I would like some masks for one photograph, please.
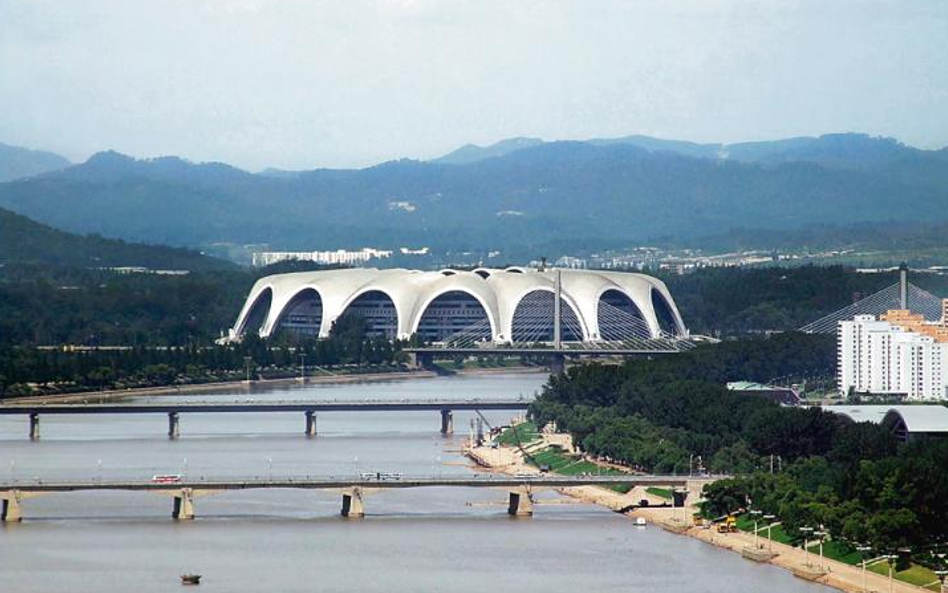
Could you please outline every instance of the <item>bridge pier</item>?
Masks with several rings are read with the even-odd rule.
[[[173,508],[172,517],[177,520],[193,520],[195,516],[193,498],[193,492],[191,488],[184,488],[175,494]]]
[[[512,516],[532,516],[533,512],[533,508],[532,501],[529,494],[526,490],[520,490],[518,491],[509,491],[509,497],[508,514]]]
[[[308,437],[315,437],[317,434],[317,424],[315,412],[311,410],[307,410],[309,411],[304,412],[305,420],[305,435]]]
[[[29,421],[30,425],[29,430],[29,436],[31,440],[38,440],[40,436],[40,431],[39,414],[34,412],[29,414]]]
[[[0,512],[0,522],[18,522],[22,520],[19,492],[14,490],[8,492],[3,496],[2,503],[2,512]]]
[[[426,352],[422,353],[412,352],[409,355],[409,363],[412,368],[423,370],[431,370],[434,366],[434,357],[432,353]]]
[[[361,488],[356,487],[343,493],[341,515],[348,518],[360,518],[364,517],[364,511],[363,496]]]
[[[566,364],[566,358],[564,354],[551,354],[549,358],[549,367],[552,374],[557,375],[563,374],[565,372]]]
[[[168,435],[169,439],[175,439],[179,438],[180,434],[179,420],[179,416],[178,412],[168,412]]]
[[[453,434],[453,412],[449,409],[441,409],[441,428],[440,430],[441,434],[446,435]]]

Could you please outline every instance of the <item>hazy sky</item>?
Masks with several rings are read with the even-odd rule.
[[[886,135],[926,148],[948,145],[948,2],[941,0],[18,0],[0,0],[0,142],[54,150],[78,161],[109,147],[138,157],[174,154],[195,160],[220,160],[255,170],[264,167],[360,166],[398,157],[430,158],[469,142],[483,144],[518,135],[565,139],[644,134],[680,139],[729,142],[851,130]]]

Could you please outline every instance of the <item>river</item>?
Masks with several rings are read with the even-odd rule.
[[[584,591],[797,592],[830,590],[806,583],[777,568],[745,561],[735,554],[652,527],[636,529],[628,519],[601,508],[546,494],[532,518],[509,518],[505,493],[486,489],[436,488],[378,492],[367,496],[365,519],[340,518],[340,494],[290,490],[236,491],[196,498],[197,520],[179,523],[170,519],[171,498],[150,493],[92,492],[46,495],[23,502],[24,522],[0,528],[0,592],[16,593],[135,591],[141,593],[181,590],[178,575],[194,571],[204,576],[201,590],[236,592],[382,592]],[[41,440],[29,442],[25,417],[0,417],[0,471],[4,479],[147,478],[160,473],[181,473],[189,476],[352,475],[366,470],[407,474],[464,474],[472,471],[458,451],[467,435],[471,414],[455,411],[455,437],[439,435],[440,417],[436,412],[355,413],[333,412],[318,415],[318,437],[305,438],[302,414],[182,414],[180,440],[167,440],[165,415],[67,416],[42,418]],[[373,399],[504,398],[535,393],[545,379],[543,375],[511,374],[453,377],[241,391],[230,394],[173,396],[186,401],[209,399]],[[491,424],[507,422],[511,412],[485,413]],[[169,396],[134,399],[169,401]]]

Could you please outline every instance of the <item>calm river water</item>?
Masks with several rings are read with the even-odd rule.
[[[180,591],[179,574],[195,571],[205,576],[200,590],[228,592],[400,592],[575,591],[805,592],[829,590],[805,583],[778,569],[741,560],[737,555],[652,527],[638,529],[626,518],[592,505],[562,504],[563,499],[550,494],[531,519],[514,519],[507,516],[503,491],[443,488],[382,492],[367,496],[365,520],[339,518],[339,494],[288,490],[232,492],[196,498],[196,521],[177,523],[170,519],[172,499],[154,494],[113,492],[57,494],[26,500],[23,523],[0,527],[0,591],[6,593],[49,592]],[[180,440],[168,441],[165,415],[44,417],[40,442],[28,441],[26,418],[0,417],[0,472],[7,479],[150,477],[159,473],[185,473],[189,476],[342,475],[370,471],[459,474],[471,472],[458,452],[472,415],[455,412],[455,437],[441,437],[437,412],[349,413],[320,413],[316,439],[303,437],[303,414],[182,414]],[[412,380],[186,396],[182,400],[239,399],[507,398],[534,393],[545,376],[509,374]],[[509,411],[486,414],[491,423],[509,420]]]

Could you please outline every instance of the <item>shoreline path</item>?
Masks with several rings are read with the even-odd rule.
[[[823,559],[823,571],[818,568],[820,557],[812,552],[807,555],[804,550],[774,541],[771,545],[762,537],[758,539],[762,547],[761,552],[770,552],[774,556],[764,561],[791,571],[797,576],[850,593],[876,592],[881,593],[890,591],[888,577],[866,570],[867,589],[863,589],[863,574],[861,566],[854,566],[830,559]],[[686,520],[698,509],[692,504],[683,508],[638,508],[626,514],[631,518],[643,517],[652,523],[677,534],[689,536],[740,554],[754,549],[754,534],[745,532],[722,534],[713,529],[694,526]],[[617,510],[646,499],[655,504],[668,502],[645,492],[644,488],[636,487],[625,495],[596,486],[558,488],[561,493],[579,500]],[[526,463],[521,452],[514,447],[506,446],[495,448],[486,445],[466,448],[466,454],[480,466],[507,473],[531,473],[539,471]],[[573,450],[569,435],[555,434],[538,434],[542,442],[529,444],[530,449],[540,449],[556,444],[569,451]],[[931,590],[896,580],[892,589],[893,593],[931,593]]]

